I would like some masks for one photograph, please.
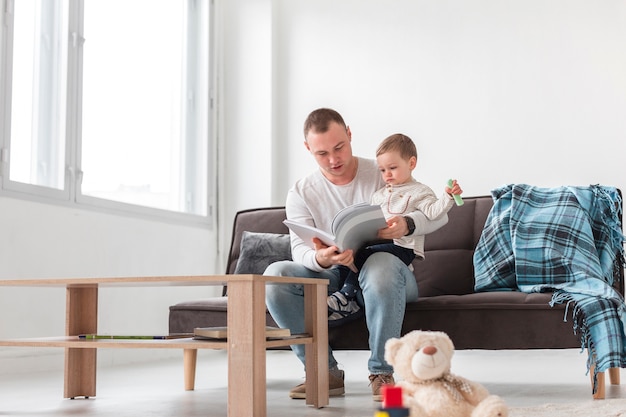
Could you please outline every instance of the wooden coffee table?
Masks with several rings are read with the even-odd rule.
[[[277,277],[258,275],[213,275],[209,276],[176,276],[154,277],[0,280],[0,287],[66,287],[66,327],[64,336],[54,337],[18,339],[0,339],[0,346],[65,348],[64,397],[68,398],[96,396],[96,354],[98,348],[158,348],[183,349],[185,353],[185,386],[192,386],[195,372],[195,355],[198,349],[226,349],[228,353],[228,417],[266,416],[267,411],[266,392],[266,348],[305,343],[306,359],[306,404],[319,408],[328,405],[328,377],[327,280],[292,277]],[[161,340],[110,339],[80,340],[78,334],[97,334],[98,289],[106,287],[169,286],[203,286],[207,285],[228,285],[229,292],[228,323],[228,340],[207,341],[190,338]],[[305,317],[305,336],[294,338],[265,340],[265,287],[267,283],[289,284],[296,283],[304,285]]]

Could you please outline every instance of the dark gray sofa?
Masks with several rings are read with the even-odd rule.
[[[578,336],[574,334],[571,313],[566,317],[565,305],[549,306],[552,293],[492,292],[474,293],[473,254],[493,202],[490,196],[464,198],[465,204],[450,210],[448,224],[426,237],[424,260],[413,262],[415,276],[419,287],[419,301],[407,304],[403,328],[403,334],[416,329],[444,331],[454,342],[456,349],[543,349],[580,348],[581,344]],[[227,296],[181,302],[170,307],[169,324],[170,333],[192,332],[195,327],[222,326],[226,324]],[[289,230],[282,224],[286,213],[281,206],[240,211],[235,217],[227,273],[235,272],[240,252],[241,237],[244,231],[286,234]],[[368,334],[364,317],[329,329],[329,342],[335,350],[368,350]],[[616,269],[616,288],[624,294],[623,269]],[[268,325],[276,325],[268,314]],[[596,397],[601,398],[604,392],[597,392]]]

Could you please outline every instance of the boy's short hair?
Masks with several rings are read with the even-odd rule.
[[[328,108],[320,108],[311,112],[306,119],[304,123],[304,134],[305,140],[310,130],[316,133],[324,133],[328,131],[331,122],[335,122],[346,128],[347,127],[341,115],[335,110]]]
[[[399,152],[401,157],[406,160],[410,159],[412,157],[417,157],[417,150],[413,141],[408,136],[398,133],[390,136],[383,140],[378,147],[376,153],[376,157],[384,153],[395,151]]]

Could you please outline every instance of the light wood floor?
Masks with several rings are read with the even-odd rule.
[[[63,400],[63,376],[61,371],[8,374],[0,371],[0,416],[32,417],[91,416],[125,417],[130,416],[226,416],[226,395],[227,373],[225,352],[219,351],[199,352],[195,391],[183,391],[182,352],[180,359],[162,360],[119,366],[102,366],[98,368],[97,397],[89,399]],[[585,365],[585,354],[576,350],[534,351],[457,351],[453,360],[452,372],[482,383],[493,393],[502,396],[510,406],[529,406],[550,403],[564,403],[591,398],[590,387]],[[346,373],[346,396],[339,398],[331,398],[329,407],[318,410],[306,406],[302,400],[290,400],[287,395],[290,388],[303,380],[303,369],[292,353],[287,351],[270,351],[267,355],[268,416],[276,417],[299,416],[333,417],[346,416],[371,416],[380,404],[372,401],[367,378],[367,352],[337,352],[336,356]],[[615,387],[607,386],[607,398],[626,398],[626,385]]]

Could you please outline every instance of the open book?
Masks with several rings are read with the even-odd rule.
[[[341,252],[347,249],[357,250],[367,243],[379,240],[378,235],[378,231],[387,226],[382,210],[379,205],[371,205],[367,203],[362,203],[350,206],[339,211],[335,216],[332,223],[332,234],[308,225],[294,222],[289,220],[284,220],[284,224],[292,231],[298,235],[304,242],[313,247],[312,238],[318,238],[325,244],[329,246],[337,246]]]

